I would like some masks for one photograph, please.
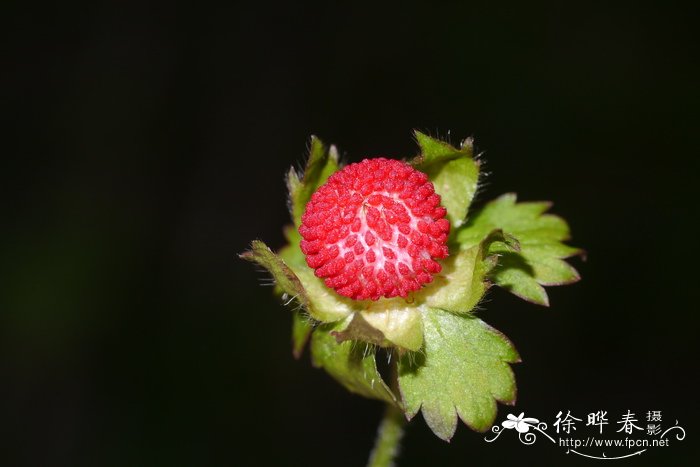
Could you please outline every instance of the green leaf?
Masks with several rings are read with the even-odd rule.
[[[300,248],[301,237],[297,229],[294,225],[286,225],[283,230],[284,235],[288,242],[289,243],[279,250],[278,254],[288,265],[302,265],[306,264],[305,258]]]
[[[317,188],[323,184],[331,174],[338,170],[339,166],[337,148],[334,146],[327,147],[321,140],[312,135],[311,139],[309,155],[303,175],[301,176],[291,167],[287,177],[287,185],[289,192],[289,207],[295,226],[298,227],[301,222],[301,217],[308,201]]]
[[[293,356],[297,359],[301,357],[304,348],[313,330],[313,326],[309,318],[305,316],[299,309],[293,312],[292,333]]]
[[[269,271],[275,281],[281,292],[295,298],[303,306],[309,306],[309,299],[301,282],[297,276],[287,265],[286,263],[261,241],[255,239],[251,244],[251,249],[240,255],[240,258],[256,263]]]
[[[487,273],[496,265],[496,256],[486,256],[490,246],[494,241],[508,241],[500,230],[495,230],[480,243],[467,248],[461,248],[451,253],[449,257],[442,261],[442,270],[440,274],[436,275],[433,282],[416,295],[422,301],[429,307],[437,308],[456,313],[468,313],[477,305],[491,284],[486,279]]]
[[[527,301],[544,306],[549,306],[549,301],[547,293],[542,285],[538,283],[534,275],[534,270],[521,255],[506,253],[499,258],[497,267],[494,270],[491,275],[493,281],[502,288]]]
[[[477,189],[479,173],[479,163],[473,159],[473,145],[471,139],[466,139],[458,149],[445,142],[430,137],[416,130],[415,136],[422,153],[410,162],[415,168],[426,173],[434,185],[436,193],[440,195],[442,200],[441,204],[446,208],[448,218],[454,228],[462,224],[467,214],[468,209]]]
[[[354,304],[352,300],[341,296],[324,284],[322,280],[315,276],[313,271],[305,264],[301,265],[292,265],[291,268],[298,278],[306,292],[308,299],[307,310],[312,317],[317,320],[325,323],[334,322],[345,318],[354,312]]]
[[[375,348],[368,344],[345,341],[339,344],[332,333],[342,330],[346,323],[345,322],[332,325],[322,325],[313,332],[311,340],[311,353],[314,366],[323,368],[335,379],[351,392],[370,398],[382,400],[392,404],[397,404],[395,396],[383,380],[376,367],[375,354]]]
[[[545,213],[552,205],[547,202],[535,202],[517,203],[516,194],[506,194],[491,202],[469,219],[467,223],[456,233],[456,238],[462,248],[469,248],[478,244],[495,229],[501,229],[518,240],[519,252],[502,242],[494,242],[487,253],[500,255],[498,264],[493,270],[490,277],[499,286],[528,301],[547,306],[549,302],[544,286],[568,284],[579,280],[580,276],[564,259],[579,254],[583,254],[582,250],[563,244],[571,235],[567,223],[559,217]]]
[[[241,258],[257,263],[267,269],[273,277],[279,292],[284,293],[293,298],[308,311],[312,318],[322,322],[332,322],[340,320],[350,315],[354,311],[350,300],[340,296],[324,285],[305,264],[287,264],[282,258],[271,251],[262,241],[257,240],[252,242],[250,250],[240,255]]]
[[[405,349],[416,351],[420,349],[423,342],[423,334],[421,314],[421,308],[414,303],[409,305],[404,299],[384,299],[374,302],[370,302],[361,312],[363,319],[371,326],[381,332],[389,343]]]
[[[387,341],[383,333],[368,323],[363,317],[361,313],[355,313],[347,327],[341,331],[332,331],[331,333],[336,339],[338,343],[350,340],[356,340],[379,346],[387,346]]]
[[[339,342],[350,340],[361,341],[383,347],[391,347],[395,346],[407,350],[416,351],[421,348],[423,341],[423,336],[421,312],[421,307],[414,304],[407,304],[403,299],[391,299],[374,302],[370,302],[360,311],[355,313],[347,327],[342,332],[333,332]]]
[[[477,318],[457,315],[437,309],[432,309],[423,314],[425,347],[424,352],[404,355],[399,361],[399,385],[406,414],[411,419],[420,410],[432,431],[440,438],[447,441],[454,435],[458,417],[471,428],[478,431],[486,431],[494,422],[497,411],[496,401],[508,404],[514,404],[516,396],[515,378],[509,364],[519,362],[519,355],[510,341],[502,334]]]

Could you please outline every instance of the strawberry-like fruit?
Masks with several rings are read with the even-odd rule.
[[[441,266],[436,260],[448,256],[447,241],[450,225],[445,217],[446,212],[427,175],[398,160],[375,158],[348,165],[328,178],[327,182],[316,190],[306,207],[299,230],[302,237],[300,246],[308,264],[327,285],[341,295],[358,300],[403,297],[432,281],[432,275],[441,271]]]

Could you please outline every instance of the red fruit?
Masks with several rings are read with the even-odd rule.
[[[299,230],[302,237],[300,246],[308,265],[315,270],[315,275],[341,295],[358,300],[403,297],[432,281],[432,275],[441,271],[441,265],[434,260],[448,257],[447,239],[450,226],[445,218],[446,210],[440,206],[440,198],[426,174],[416,170],[404,162],[382,158],[376,158],[354,163],[335,173],[313,194],[306,207]]]

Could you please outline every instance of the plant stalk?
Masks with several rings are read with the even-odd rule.
[[[402,411],[393,404],[387,404],[383,418],[378,429],[374,447],[370,455],[368,463],[368,467],[389,467],[395,465],[394,461],[398,454],[406,420]]]

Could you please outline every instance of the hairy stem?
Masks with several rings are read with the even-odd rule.
[[[368,467],[388,467],[394,465],[394,461],[399,451],[401,439],[403,435],[404,427],[406,420],[402,411],[392,404],[388,404],[380,425],[378,429],[374,447],[369,457]]]

